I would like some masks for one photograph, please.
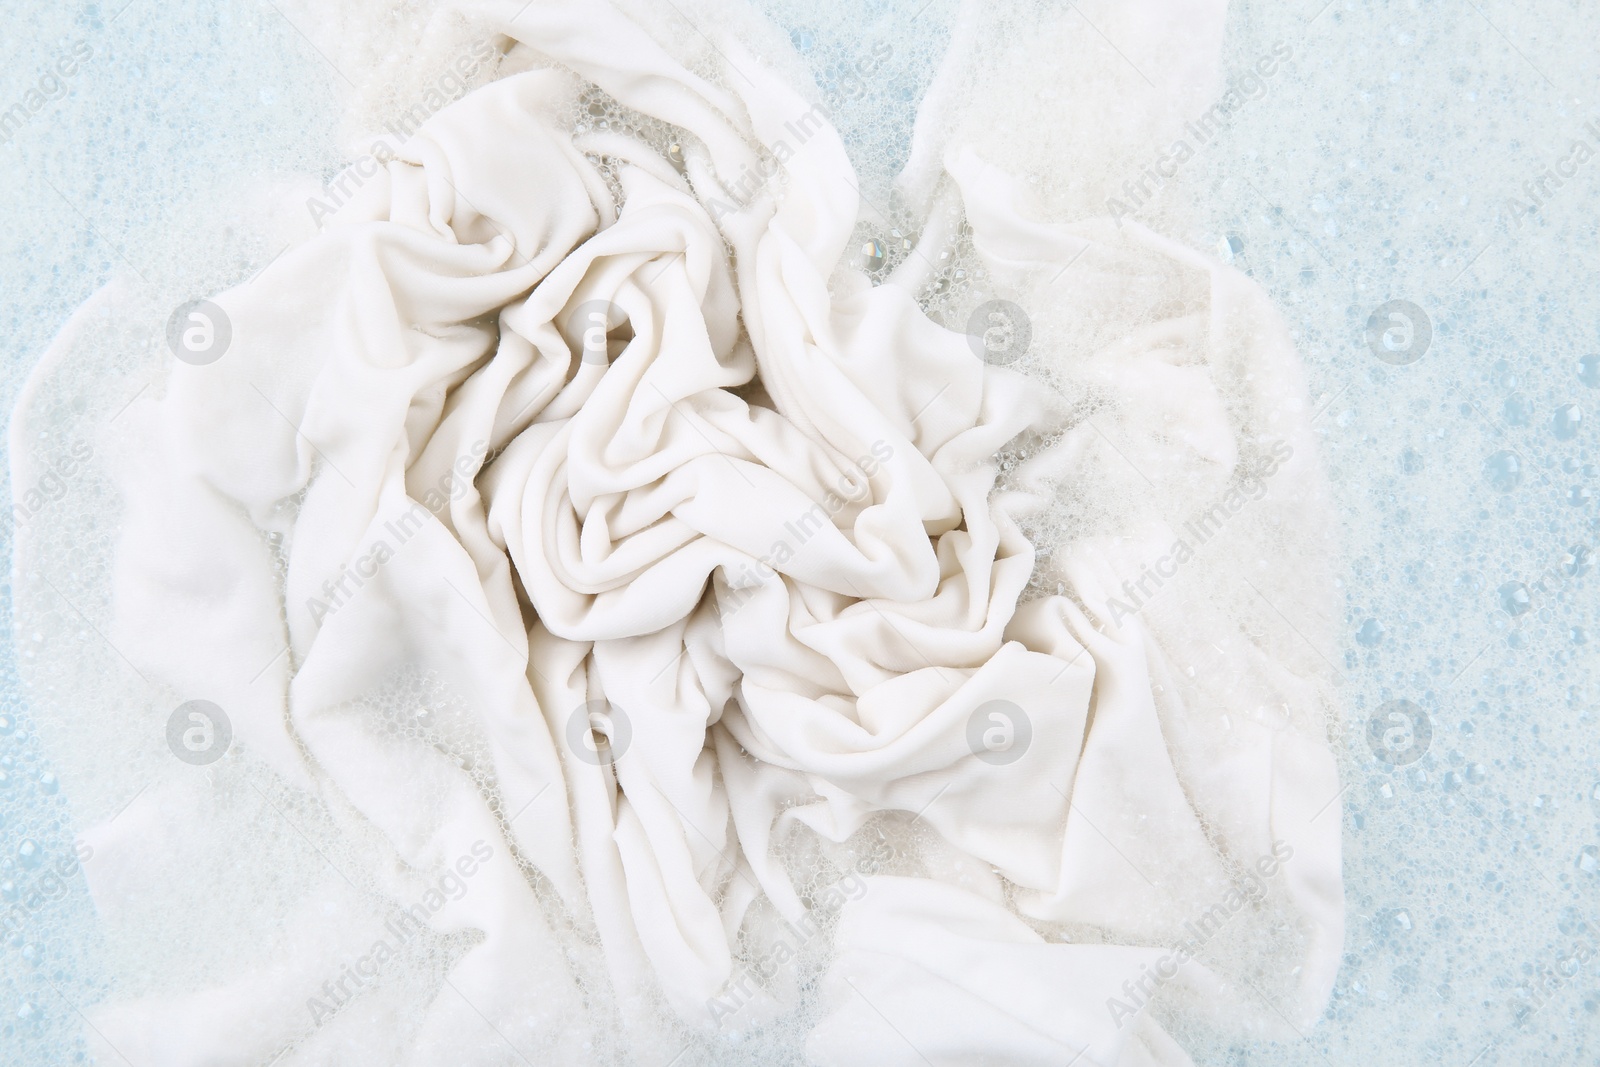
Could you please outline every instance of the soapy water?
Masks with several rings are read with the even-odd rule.
[[[1598,702],[1593,649],[1594,456],[1582,415],[1600,385],[1596,310],[1581,284],[1593,235],[1593,176],[1576,145],[1592,118],[1580,41],[1594,39],[1591,14],[1551,7],[1549,28],[1511,11],[1341,4],[1297,13],[1241,6],[1232,15],[1223,69],[1242,79],[1225,124],[1194,106],[1189,150],[1136,145],[1107,213],[1163,219],[1166,180],[1203,190],[1183,238],[1250,273],[1288,314],[1311,379],[1315,426],[1339,502],[1346,564],[1338,647],[1316,649],[1338,679],[1349,725],[1342,737],[1348,923],[1344,959],[1328,1014],[1303,1041],[1188,1047],[1199,1062],[1522,1062],[1586,1062],[1593,1054],[1600,983],[1596,953],[1600,786],[1589,729]],[[56,212],[11,232],[39,237],[7,263],[32,312],[16,314],[14,366],[25,367],[68,311],[115,270],[239,280],[278,251],[244,226],[175,257],[134,220],[204,173],[191,197],[215,207],[217,186],[273,170],[311,172],[349,150],[308,151],[303,125],[329,130],[329,103],[306,88],[341,77],[270,7],[197,18],[134,9],[39,16],[38,44],[18,69],[39,74],[8,88],[27,120],[8,132],[39,195],[16,198]],[[7,1062],[72,1062],[82,1055],[80,1010],[103,995],[94,920],[76,868],[88,860],[18,685],[8,684],[4,731],[6,902],[25,925],[7,944]],[[944,46],[937,3],[874,48],[875,27],[773,9],[826,94],[831,80],[866,195],[900,168],[905,135],[890,136]],[[140,99],[111,89],[138,78],[123,67],[140,44],[164,42],[174,63],[147,68],[181,85],[203,84],[207,54],[192,44],[196,25],[213,34],[214,81],[230,88],[214,156],[173,129],[151,131],[172,167],[106,168],[84,146],[130,149],[93,120]],[[104,492],[81,479],[87,443],[65,441],[34,485],[11,487],[21,521],[44,523],[70,494]],[[384,711],[402,734],[448,734],[449,702],[421,679],[402,681]],[[225,711],[176,709],[166,734],[178,759],[204,767],[227,735]],[[875,275],[907,254],[888,225],[860,241],[860,266]],[[1018,320],[963,306],[956,292],[953,315],[999,329],[982,348],[1006,361]],[[15,632],[16,658],[63,634],[91,641],[93,624],[67,606],[54,633]],[[252,936],[248,900],[211,932],[219,955]],[[904,862],[900,849],[829,859],[835,870]],[[848,880],[798,854],[819,899]],[[175,321],[201,327],[190,353],[218,343],[174,298]],[[70,76],[59,63],[80,37],[94,50]],[[1476,136],[1491,146],[1468,168],[1459,157]],[[1286,603],[1272,626],[1306,625]],[[1292,57],[1267,75],[1261,64],[1284,48]],[[1206,514],[1216,502],[1202,498],[1184,513]],[[277,50],[262,58],[258,33]]]

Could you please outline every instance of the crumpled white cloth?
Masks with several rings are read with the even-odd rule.
[[[878,286],[839,266],[859,204],[844,147],[825,123],[800,145],[785,126],[813,108],[732,36],[718,39],[725,88],[695,77],[640,25],[606,5],[499,1],[482,6],[501,32],[559,63],[501,77],[439,113],[313,238],[215,301],[231,319],[232,347],[210,366],[177,365],[105,433],[125,511],[115,559],[110,639],[149,679],[227,709],[238,751],[321,803],[368,845],[369,871],[330,870],[284,914],[284,942],[231,973],[100,1005],[93,1033],[135,1064],[465,1063],[594,1061],[594,1030],[615,1024],[630,1062],[665,1062],[684,1045],[783,1011],[776,990],[722,1019],[748,956],[808,913],[782,855],[797,833],[843,843],[879,813],[905,813],[928,834],[923,874],[876,873],[843,909],[807,1055],[816,1063],[1186,1063],[1187,1057],[1130,991],[1263,856],[1282,861],[1247,923],[1288,920],[1298,973],[1267,1000],[1199,960],[1161,977],[1167,999],[1195,1017],[1314,1020],[1331,986],[1342,934],[1336,771],[1320,729],[1318,668],[1225,617],[1120,616],[1110,600],[1179,534],[1170,524],[1072,542],[1052,557],[1064,592],[1024,600],[1037,555],[1024,529],[1066,488],[1127,470],[1203,500],[1226,492],[1260,441],[1288,442],[1292,456],[1273,477],[1298,522],[1319,521],[1314,460],[1293,349],[1262,294],[1245,278],[1135,224],[1031,222],[1014,178],[959,143],[943,146],[943,181],[992,277],[1019,290],[1083,257],[1047,326],[1151,283],[1178,287],[1184,296],[1050,385],[975,357],[967,337],[929,320],[903,277]],[[429,925],[468,938],[440,981],[421,993],[377,992],[315,1026],[305,1001],[378,934],[381,914],[352,904],[354,882],[403,906],[480,841],[494,854]],[[116,821],[92,829],[91,888],[107,922],[137,922],[136,886],[152,843],[207,802],[187,778],[143,793]],[[488,772],[388,732],[366,703],[407,671],[434,678],[482,742]],[[616,132],[573,135],[564,120],[584,82],[683,131],[683,173],[645,141]],[[969,724],[1010,705],[1027,716],[1028,745],[1014,763],[975,753]],[[721,185],[783,142],[782,173],[740,208]],[[1200,635],[1222,646],[1208,682],[1186,684]],[[1098,930],[1103,944],[1047,940],[1053,926]],[[996,491],[1002,449],[1032,440]],[[40,373],[72,357],[70,329]],[[591,710],[616,758],[591,747]],[[1083,419],[1078,387],[1111,414]],[[596,165],[603,155],[617,177],[620,206]],[[596,951],[600,988],[572,939]]]

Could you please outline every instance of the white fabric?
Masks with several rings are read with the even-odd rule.
[[[859,203],[843,147],[827,125],[798,146],[784,126],[811,106],[729,35],[716,48],[734,70],[713,87],[611,7],[504,1],[485,6],[506,35],[561,63],[498,79],[435,116],[324,230],[216,301],[232,320],[233,347],[211,366],[177,365],[105,433],[125,511],[115,562],[112,641],[149,679],[226,708],[238,748],[365,843],[366,871],[327,870],[285,916],[283,942],[233,973],[100,1006],[92,1035],[142,1065],[354,1062],[455,1063],[595,1060],[594,1030],[616,1024],[629,1062],[667,1062],[686,1040],[716,1040],[722,998],[751,946],[807,916],[782,854],[797,833],[843,843],[882,811],[914,814],[948,868],[869,877],[870,890],[844,908],[808,1054],[815,1063],[1184,1063],[1187,1058],[1145,1011],[1123,1026],[1107,1002],[1186,935],[1182,926],[1279,842],[1293,849],[1255,923],[1287,915],[1301,939],[1291,1001],[1272,1007],[1196,961],[1163,994],[1195,1017],[1314,1020],[1332,984],[1342,933],[1336,776],[1320,730],[1318,665],[1236,637],[1225,608],[1203,630],[1226,650],[1203,708],[1183,682],[1200,622],[1146,612],[1112,627],[1110,599],[1178,534],[1158,522],[1130,538],[1080,537],[1055,555],[1068,594],[1023,600],[1037,559],[1023,524],[1046,514],[1060,488],[1137,470],[1197,500],[1225,493],[1252,441],[1288,441],[1295,456],[1275,476],[1300,524],[1322,521],[1293,348],[1249,280],[1135,224],[1031,222],[1015,180],[962,144],[941,145],[944,199],[959,204],[992,277],[1018,290],[1084,256],[1055,313],[1085,316],[1155,278],[1184,292],[1179,303],[1048,385],[976,359],[966,337],[927,318],[905,277],[875,287],[840,263]],[[401,904],[481,840],[495,855],[431,924],[472,938],[431,992],[381,992],[311,1029],[304,999],[374,936],[349,881]],[[91,888],[108,923],[123,914],[153,842],[204,804],[191,785],[154,788],[92,833]],[[484,743],[494,796],[447,754],[391,736],[364,703],[406,671],[436,678]],[[642,140],[572,134],[562,124],[584,80],[687,133],[685,177]],[[968,720],[996,699],[1025,709],[1033,737],[1020,761],[995,765],[969,749]],[[574,714],[620,707],[631,735],[614,768],[567,743]],[[783,140],[785,173],[738,210],[719,184]],[[628,320],[598,359],[583,308],[611,301]],[[997,493],[998,452],[1022,436],[1038,442]],[[1100,929],[1105,945],[1046,941],[1047,924]],[[1092,426],[1075,406],[1079,386],[1113,413]],[[620,209],[588,152],[615,159]],[[40,374],[72,357],[70,330]],[[596,944],[604,991],[580,960]]]

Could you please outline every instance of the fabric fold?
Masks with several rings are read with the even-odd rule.
[[[1285,584],[1235,575],[1228,556],[1165,574],[1187,516],[1246,492],[1261,514],[1230,521],[1316,564],[1325,506],[1292,344],[1253,282],[1134,222],[1041,220],[1016,177],[963,142],[942,143],[940,173],[913,177],[949,217],[924,216],[915,265],[879,284],[840,261],[868,218],[845,149],[823,111],[728,29],[708,37],[713,76],[611,4],[491,2],[474,6],[524,66],[436,113],[315,236],[214,301],[232,323],[232,347],[214,364],[170,366],[102,435],[124,514],[106,579],[109,635],[151,687],[149,708],[204,696],[227,709],[236,746],[205,787],[160,788],[119,822],[98,824],[90,887],[109,924],[144,921],[126,897],[139,850],[213,790],[234,798],[204,824],[217,840],[283,821],[327,866],[272,888],[287,925],[279,942],[90,1013],[102,1040],[142,1064],[329,1063],[365,1042],[395,1063],[664,1062],[692,1046],[715,1058],[749,1033],[804,1018],[812,1063],[1182,1064],[1164,1018],[1266,1030],[1276,1013],[1236,984],[1255,958],[1307,1023],[1327,1000],[1342,941],[1336,772],[1327,747],[1328,692],[1314,652],[1240,627],[1261,611],[1242,586],[1316,608],[1328,595],[1313,565]],[[999,299],[1032,309],[1036,346],[1011,367],[927,312],[925,285],[957,251]],[[396,978],[338,988],[335,978],[393,940]],[[628,121],[579,132],[571,118],[596,90]],[[64,564],[21,538],[18,558],[47,572]],[[252,1026],[224,1007],[248,995],[265,1006]],[[80,356],[68,332],[38,374]],[[27,431],[42,385],[24,403],[13,441]]]

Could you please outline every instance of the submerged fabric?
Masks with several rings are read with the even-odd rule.
[[[1132,476],[1201,501],[1225,495],[1268,441],[1279,446],[1274,488],[1301,529],[1323,524],[1306,411],[1291,343],[1253,282],[1131,221],[1034,222],[1017,179],[967,142],[948,94],[923,119],[909,187],[958,210],[991,277],[1020,290],[1076,264],[1034,327],[1069,329],[1143,286],[1168,286],[1143,322],[1049,384],[978,357],[968,336],[931,320],[914,299],[918,256],[882,285],[844,266],[860,203],[844,148],[815,107],[732,35],[718,35],[721,86],[695,76],[638,22],[608,7],[515,1],[482,7],[522,65],[438,113],[323,228],[247,283],[213,298],[231,320],[232,347],[209,366],[177,364],[103,434],[124,511],[111,574],[110,641],[165,692],[225,707],[237,747],[361,842],[279,908],[283,936],[208,972],[106,999],[89,1033],[135,1064],[492,1063],[668,1062],[686,1047],[781,1019],[809,995],[798,982],[750,980],[754,961],[795,954],[821,904],[792,873],[800,840],[842,844],[889,812],[920,834],[919,866],[852,877],[836,919],[803,1050],[814,1064],[1176,1064],[1189,1058],[1143,1004],[1159,989],[1163,1016],[1249,1031],[1312,1023],[1330,990],[1342,936],[1336,773],[1322,730],[1320,671],[1229,616],[1130,612],[1126,583],[1181,535],[1162,523],[1050,546],[1060,591],[1037,596],[1035,530],[1064,486]],[[146,876],[171,834],[219,803],[193,776],[164,782],[86,833],[96,859],[85,868],[104,923],[138,923]],[[324,1019],[308,999],[388,933],[371,895],[404,909],[470,855],[470,890],[425,910],[432,933],[462,938],[438,980],[387,983]],[[1208,907],[1236,924],[1289,929],[1290,958],[1265,997],[1224,966],[1172,960]],[[480,764],[394,735],[370,708],[393,678],[430,677],[481,745]],[[567,120],[585,83],[682,131],[682,166],[622,132],[573,134]],[[1207,66],[1221,11],[1173,4],[1162,45],[1193,28],[1190,65]],[[1027,720],[1020,758],[1006,762],[972,742],[1017,708]],[[73,358],[81,317],[39,373]],[[728,191],[743,172],[772,173],[747,199]],[[1046,936],[1060,928],[1098,931],[1097,943]],[[1193,683],[1201,643],[1215,680]]]

